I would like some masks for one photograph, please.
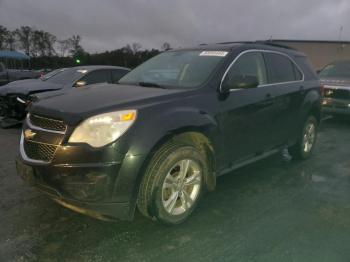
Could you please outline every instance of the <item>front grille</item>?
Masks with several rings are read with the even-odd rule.
[[[350,92],[348,90],[340,89],[335,89],[325,88],[324,91],[324,96],[325,98],[342,99],[350,99]]]
[[[28,158],[41,161],[50,162],[53,158],[57,147],[56,145],[52,145],[34,142],[29,140],[24,140],[23,145],[25,153],[26,154]]]
[[[63,121],[39,116],[37,115],[33,115],[31,114],[29,118],[30,123],[35,126],[38,127],[49,130],[57,131],[61,132],[65,132],[67,127],[64,123]]]

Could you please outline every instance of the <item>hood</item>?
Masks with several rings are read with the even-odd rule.
[[[32,113],[65,120],[69,124],[74,124],[79,121],[88,117],[98,114],[126,108],[138,109],[148,103],[150,103],[171,97],[175,94],[185,92],[184,90],[172,89],[165,89],[145,87],[124,85],[113,85],[99,84],[74,89],[64,92],[54,92],[55,94],[47,97],[34,103],[33,104],[30,110]]]
[[[68,92],[72,90],[71,89],[67,89],[63,88],[64,89],[53,90],[49,90],[34,94],[33,97],[35,97],[36,100],[33,101],[36,101],[49,98],[58,96]]]
[[[350,90],[350,79],[346,79],[328,78],[321,78],[320,81],[322,85],[334,87],[341,87],[342,89],[346,89]]]
[[[0,88],[0,95],[4,96],[8,94],[18,94],[27,95],[31,93],[48,91],[60,89],[64,87],[62,85],[49,82],[40,80],[41,79],[29,79],[25,80],[21,80],[15,81],[1,87]]]

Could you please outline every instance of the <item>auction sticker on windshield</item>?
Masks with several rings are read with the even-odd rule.
[[[225,57],[228,53],[229,52],[223,51],[203,51],[198,55],[201,56],[214,56]]]

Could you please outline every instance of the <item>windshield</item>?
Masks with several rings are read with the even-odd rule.
[[[45,81],[46,80],[59,73],[65,69],[57,69],[55,70],[54,70],[50,72],[49,72],[41,77],[41,80]]]
[[[132,71],[120,79],[119,83],[124,84],[136,84],[146,86],[155,86],[179,88],[194,88],[199,86],[205,82],[213,71],[229,52],[221,51],[171,51],[160,54],[137,67]]]
[[[63,84],[63,85],[72,83],[87,73],[87,70],[79,70],[71,68],[67,68],[69,69],[61,69],[57,72],[49,77],[49,78],[42,80],[45,81],[50,82],[58,84]]]
[[[339,62],[327,65],[319,74],[320,77],[327,78],[335,78],[350,79],[350,61],[342,61],[340,62]]]

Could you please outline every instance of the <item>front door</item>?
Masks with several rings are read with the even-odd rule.
[[[222,134],[222,140],[224,151],[224,159],[223,168],[227,168],[233,164],[260,153],[266,150],[270,145],[272,126],[271,117],[274,113],[274,101],[269,88],[259,87],[267,84],[267,73],[263,56],[261,52],[255,51],[247,51],[239,56],[230,68],[224,78],[230,78],[234,79],[236,76],[251,77],[256,77],[258,81],[259,86],[252,88],[245,88],[233,89],[227,94],[223,94],[221,98],[221,111],[219,123]]]

